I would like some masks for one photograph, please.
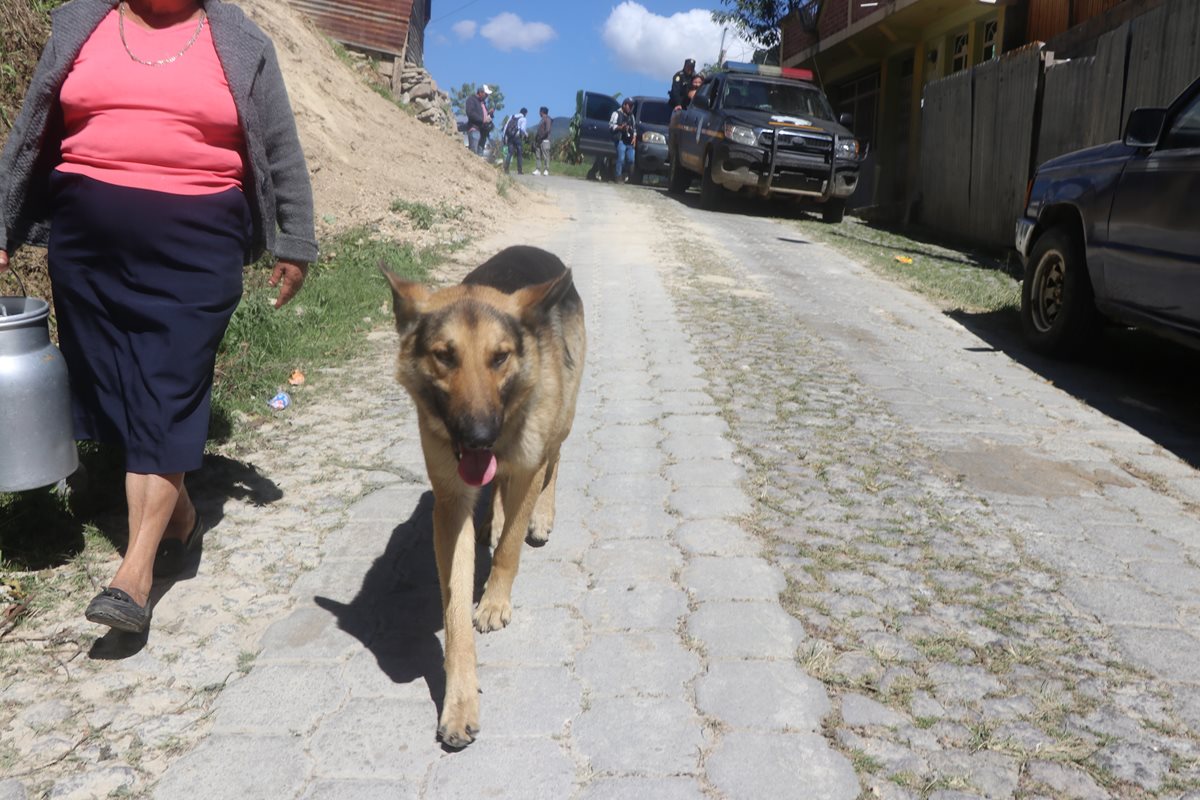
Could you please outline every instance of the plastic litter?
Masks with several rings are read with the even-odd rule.
[[[288,380],[288,383],[293,386],[303,385],[307,379],[301,370],[295,369],[291,374]]]
[[[286,392],[280,391],[268,401],[268,405],[273,409],[277,411],[281,411],[289,407],[291,403],[290,395]]]
[[[913,260],[911,257],[898,255],[894,257],[896,261],[905,264],[912,264]]]

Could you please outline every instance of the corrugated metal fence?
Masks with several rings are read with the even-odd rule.
[[[1019,213],[1032,166],[1072,150],[1119,139],[1128,113],[1136,107],[1165,106],[1200,74],[1200,4],[1192,0],[1169,0],[1164,5],[1138,17],[1099,39],[1096,56],[1055,63],[1034,44],[962,73],[926,85],[924,92],[921,149],[921,220],[926,226],[960,237],[1001,246],[1011,245],[1013,224]]]

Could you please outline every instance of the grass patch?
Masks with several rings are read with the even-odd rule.
[[[894,231],[849,218],[841,225],[829,225],[807,218],[795,223],[807,236],[831,246],[873,270],[952,309],[976,312],[1016,312],[1020,302],[1020,283],[1007,273],[1007,258],[1001,252],[963,249],[922,240]],[[900,258],[912,260],[905,264]]]
[[[412,247],[372,238],[369,231],[357,228],[325,243],[321,260],[311,266],[303,289],[291,303],[279,310],[272,306],[278,291],[267,286],[270,267],[256,266],[247,272],[245,295],[233,317],[217,357],[217,373],[213,394],[213,418],[229,421],[239,415],[265,416],[268,412],[267,401],[284,386],[294,368],[310,374],[316,367],[349,358],[359,349],[362,335],[390,318],[389,288],[377,268],[381,263],[408,280],[423,281],[437,256],[415,251]],[[226,437],[233,426],[226,422]]]
[[[395,200],[390,207],[393,212],[406,214],[417,228],[427,230],[440,222],[462,220],[465,210],[462,206],[449,204],[443,201],[435,206],[416,201]]]

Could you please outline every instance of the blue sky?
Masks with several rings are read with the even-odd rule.
[[[686,57],[694,57],[699,66],[716,61],[723,30],[711,20],[711,11],[720,7],[719,0],[710,3],[682,0],[481,0],[435,0],[425,38],[425,66],[441,87],[449,91],[465,83],[499,83],[506,101],[501,116],[526,106],[534,118],[540,105],[547,105],[554,117],[574,114],[576,90],[585,89],[627,95],[666,95],[673,75]],[[748,60],[753,50],[730,29],[726,38],[727,58]]]

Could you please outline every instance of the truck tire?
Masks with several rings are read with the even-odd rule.
[[[706,210],[715,210],[720,207],[724,189],[712,179],[712,154],[710,150],[705,155],[703,171],[701,176],[700,207]]]
[[[679,163],[678,152],[674,150],[670,155],[670,159],[668,175],[668,192],[673,194],[682,195],[687,191],[691,183],[691,178],[685,170]]]
[[[841,223],[844,218],[846,206],[845,200],[835,199],[829,199],[822,207],[822,220],[826,223],[834,224]]]
[[[1091,341],[1099,327],[1100,318],[1096,308],[1081,237],[1064,225],[1049,230],[1037,240],[1027,261],[1022,282],[1020,316],[1024,337],[1032,350],[1055,357],[1067,357],[1077,353]]]
[[[635,161],[635,162],[631,168],[629,175],[629,183],[635,185],[642,185],[644,181],[644,174]]]

